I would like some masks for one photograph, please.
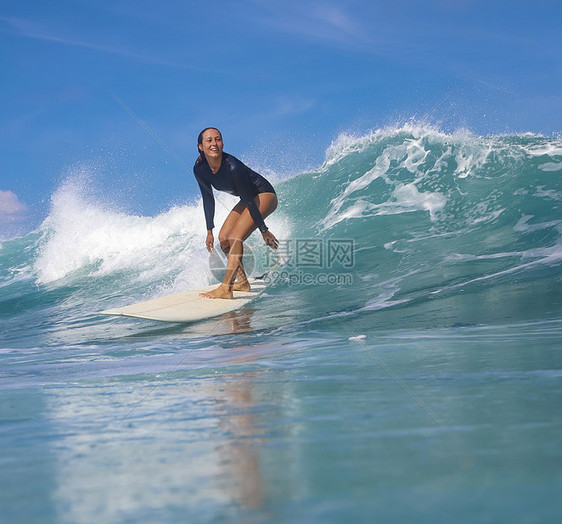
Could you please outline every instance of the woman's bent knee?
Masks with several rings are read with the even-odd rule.
[[[221,239],[219,236],[219,240],[222,251],[227,255],[230,249],[230,243],[229,239]]]

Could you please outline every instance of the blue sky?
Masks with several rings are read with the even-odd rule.
[[[430,0],[423,1],[311,0],[169,1],[117,0],[0,2],[0,114],[0,232],[33,226],[47,214],[50,196],[64,178],[84,170],[102,200],[105,193],[126,210],[138,214],[154,214],[193,199],[197,188],[190,174],[115,100],[116,96],[189,166],[194,163],[197,133],[208,124],[223,130],[225,150],[248,161],[255,169],[285,174],[320,165],[329,144],[342,132],[358,133],[423,117],[437,103],[427,119],[447,132],[463,126],[478,134],[525,132],[559,134],[562,120],[561,1],[555,0],[514,1]]]

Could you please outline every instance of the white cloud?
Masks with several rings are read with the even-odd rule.
[[[0,32],[16,35],[22,37],[47,41],[64,45],[86,48],[96,51],[113,54],[138,61],[153,64],[164,65],[183,68],[188,66],[155,56],[151,53],[145,52],[138,52],[125,48],[121,45],[109,45],[100,43],[62,34],[43,24],[30,20],[0,16],[0,21],[8,24],[8,29],[0,27]]]
[[[315,104],[315,100],[311,98],[303,97],[299,95],[283,95],[275,99],[272,110],[268,116],[271,118],[281,118],[292,117],[308,112]]]
[[[31,214],[29,209],[25,204],[21,202],[16,194],[9,190],[0,190],[0,240],[12,238],[20,235],[29,230]]]
[[[403,38],[389,33],[384,19],[375,6],[347,2],[328,0],[320,2],[316,0],[290,0],[281,3],[270,0],[254,0],[254,9],[246,15],[253,25],[270,27],[280,32],[343,49],[354,49],[382,55],[399,52],[404,49]]]
[[[20,216],[27,213],[28,209],[26,205],[21,202],[18,198],[16,194],[9,190],[0,190],[0,217]]]

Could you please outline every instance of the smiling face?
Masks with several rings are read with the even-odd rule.
[[[223,149],[223,145],[222,136],[219,130],[213,128],[209,128],[203,132],[202,137],[202,142],[198,146],[200,151],[202,151],[207,159],[207,160],[216,159],[220,159],[222,155]]]

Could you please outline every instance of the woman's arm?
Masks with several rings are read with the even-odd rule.
[[[215,201],[211,186],[203,180],[197,177],[197,181],[202,195],[203,204],[207,230],[211,232],[214,227]]]
[[[214,247],[214,238],[212,230],[208,230],[207,233],[207,235],[205,243],[208,251],[211,253]]]
[[[264,232],[262,232],[262,236],[266,244],[273,249],[277,249],[279,245],[279,243],[276,237],[271,233],[272,232],[268,230]]]

